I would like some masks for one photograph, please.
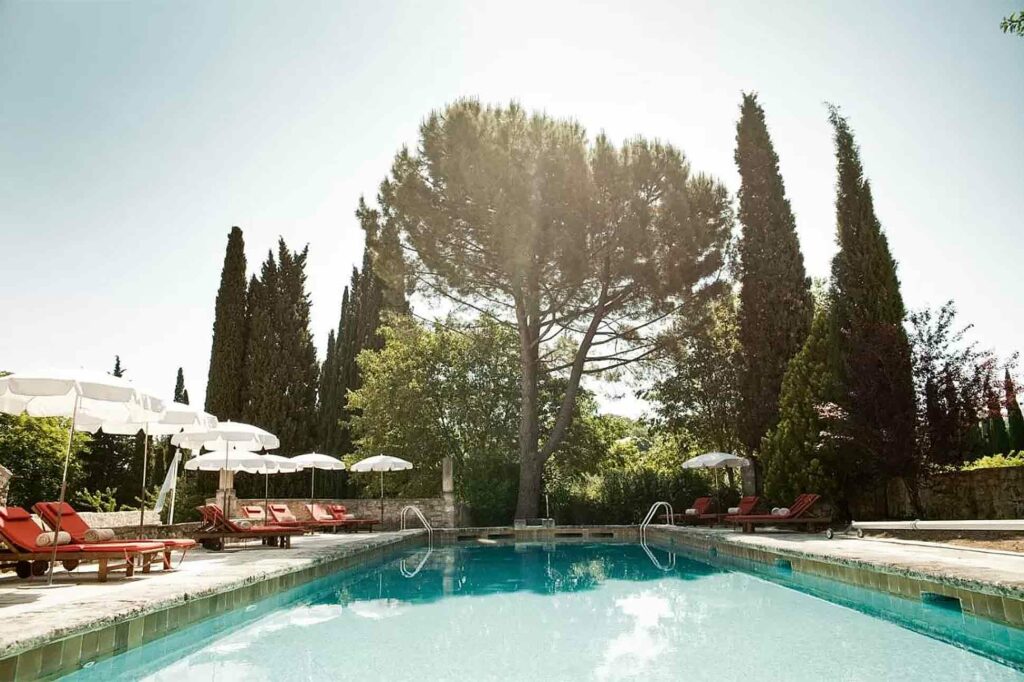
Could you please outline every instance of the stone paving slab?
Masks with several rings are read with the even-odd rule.
[[[223,552],[210,552],[198,547],[190,552],[177,569],[166,573],[158,568],[148,575],[137,571],[133,579],[115,573],[106,584],[97,581],[94,566],[84,565],[72,573],[57,569],[54,573],[54,587],[46,587],[44,577],[21,581],[12,573],[3,573],[0,582],[0,660],[66,636],[98,628],[208,596],[352,555],[379,549],[425,532],[420,529],[400,532],[361,534],[323,534],[292,538],[292,549],[264,548],[259,544],[231,545]]]
[[[726,529],[651,526],[648,532],[667,537],[676,533],[770,551],[780,554],[849,565],[857,564],[885,572],[927,578],[938,582],[1024,600],[1024,555],[1014,555],[1003,552],[987,552],[974,549],[960,549],[947,545],[926,546],[922,543],[902,543],[885,540],[861,539],[839,535],[828,541],[823,534],[810,534],[761,532],[746,534]]]

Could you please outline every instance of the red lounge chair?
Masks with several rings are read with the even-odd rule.
[[[265,521],[265,515],[263,506],[255,505],[245,505],[241,507],[242,513],[246,520],[253,521],[257,521],[261,522]]]
[[[806,515],[814,506],[821,497],[816,494],[800,494],[789,508],[789,513],[785,515],[762,514],[730,515],[725,517],[726,522],[741,525],[744,533],[753,533],[757,526],[791,525],[802,526],[810,533],[815,527],[828,526],[832,517],[810,517]]]
[[[363,529],[372,532],[374,525],[378,523],[375,519],[360,519],[349,513],[347,509],[344,505],[336,504],[329,504],[326,509],[336,520],[343,521],[342,527],[348,530],[356,531]]]
[[[315,503],[313,504],[306,504],[305,507],[312,520],[310,526],[335,529],[340,528],[344,528],[347,520],[335,518],[322,504]]]
[[[91,528],[68,503],[64,502],[62,508],[58,502],[40,502],[32,506],[33,510],[44,522],[48,526],[53,529],[57,528],[58,510],[60,508],[60,527],[62,531],[68,532],[74,543],[86,544],[85,535]],[[184,538],[177,539],[168,538],[162,539],[144,540],[161,543],[164,547],[163,561],[165,570],[173,569],[171,558],[172,550],[181,550],[182,554],[179,563],[184,560],[186,552],[196,545],[196,540]],[[113,540],[96,544],[106,544],[119,541]]]
[[[19,507],[0,507],[0,538],[8,549],[0,552],[0,567],[14,569],[21,578],[43,575],[50,566],[54,548],[50,546],[38,546],[35,539],[44,532],[27,511]],[[99,544],[74,543],[56,546],[56,553],[65,569],[71,571],[84,561],[96,561],[98,565],[98,579],[102,582],[106,581],[110,571],[124,571],[128,578],[134,575],[135,559],[139,559],[144,573],[149,571],[153,559],[160,561],[165,546],[158,542],[113,542]]]
[[[278,525],[255,525],[246,528],[229,519],[217,504],[207,504],[197,508],[203,519],[199,529],[193,536],[206,548],[215,551],[223,550],[226,539],[245,539],[260,538],[265,545],[287,548],[291,547],[291,536],[304,534],[304,530],[300,528],[291,528]]]

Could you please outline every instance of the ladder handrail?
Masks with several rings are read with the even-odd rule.
[[[429,544],[432,548],[432,536],[433,530],[431,525],[418,507],[414,505],[407,505],[401,509],[400,530],[406,530],[406,518],[409,511],[413,512],[427,531]]]
[[[672,506],[668,501],[658,501],[653,504],[640,526],[641,543],[646,543],[646,527],[651,524],[653,518],[659,508],[664,507],[667,511],[667,515],[668,523],[664,525],[671,525],[674,520],[674,514]]]
[[[427,550],[414,569],[410,571],[407,566],[407,559],[403,558],[400,562],[400,573],[406,578],[413,578],[419,573],[432,553],[432,546],[428,546]]]

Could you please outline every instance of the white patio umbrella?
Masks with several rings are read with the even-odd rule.
[[[229,456],[231,452],[253,455],[256,451],[276,449],[280,444],[278,438],[269,432],[255,426],[238,422],[227,421],[218,423],[214,428],[203,431],[178,433],[171,438],[172,444],[194,450],[223,451],[223,467],[201,470],[216,470],[233,471],[228,465]],[[223,503],[225,513],[229,513],[227,495],[227,489],[225,488]],[[260,468],[258,462],[253,468]]]
[[[689,469],[707,469],[738,468],[750,465],[750,460],[730,453],[716,452],[710,452],[692,458],[683,463],[682,467]],[[716,472],[715,477],[716,496],[719,504],[721,504],[720,493],[718,486],[718,478]]]
[[[288,473],[299,471],[304,468],[291,459],[282,456],[271,454],[263,455],[264,464],[260,473],[264,473],[265,483],[264,514],[264,522],[268,519],[269,474]]]
[[[302,469],[311,469],[311,487],[310,504],[313,504],[314,498],[315,471],[318,469],[335,471],[344,469],[346,465],[340,460],[325,454],[315,453],[309,453],[293,457],[290,461],[297,463]]]
[[[0,411],[11,414],[25,414],[36,417],[63,417],[71,420],[60,489],[57,520],[55,532],[59,533],[61,525],[61,510],[65,501],[68,465],[77,419],[87,414],[94,418],[130,421],[151,419],[164,410],[163,400],[138,390],[128,380],[103,373],[79,369],[20,372],[0,378]],[[52,572],[56,557],[56,541],[52,553],[47,584],[52,586]]]
[[[380,500],[381,518],[381,522],[383,525],[384,515],[384,472],[404,470],[408,470],[413,468],[412,463],[402,459],[385,455],[377,455],[361,460],[350,467],[350,471],[357,472],[380,472],[380,484],[381,496]]]
[[[82,416],[79,421],[80,429],[94,434],[100,430],[107,434],[132,435],[142,432],[144,436],[144,450],[140,507],[139,531],[141,536],[144,519],[147,473],[149,436],[167,436],[183,432],[205,431],[217,426],[218,422],[217,418],[196,407],[176,402],[169,402],[162,413],[152,415],[150,419],[123,421],[98,418],[88,413]]]

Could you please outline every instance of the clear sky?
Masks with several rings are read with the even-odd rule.
[[[353,214],[359,194],[373,195],[399,145],[414,140],[418,124],[430,110],[462,95],[523,105],[579,120],[593,133],[604,130],[617,140],[636,134],[668,140],[685,150],[695,169],[716,174],[735,192],[734,137],[741,91],[758,90],[766,110],[811,275],[825,276],[834,250],[834,163],[824,101],[840,104],[854,127],[910,308],[957,300],[963,321],[976,324],[975,337],[1004,356],[1024,346],[1020,280],[1024,254],[1024,39],[1000,33],[998,23],[1021,2],[585,2],[189,2],[0,2],[0,367],[12,370],[58,365],[108,369],[117,353],[137,384],[168,395],[181,365],[194,403],[204,395],[215,296],[228,230],[243,227],[251,271],[281,234],[292,247],[310,246],[308,277],[318,348],[337,321],[342,289],[361,254],[362,237]],[[628,401],[607,409],[630,412]]]

